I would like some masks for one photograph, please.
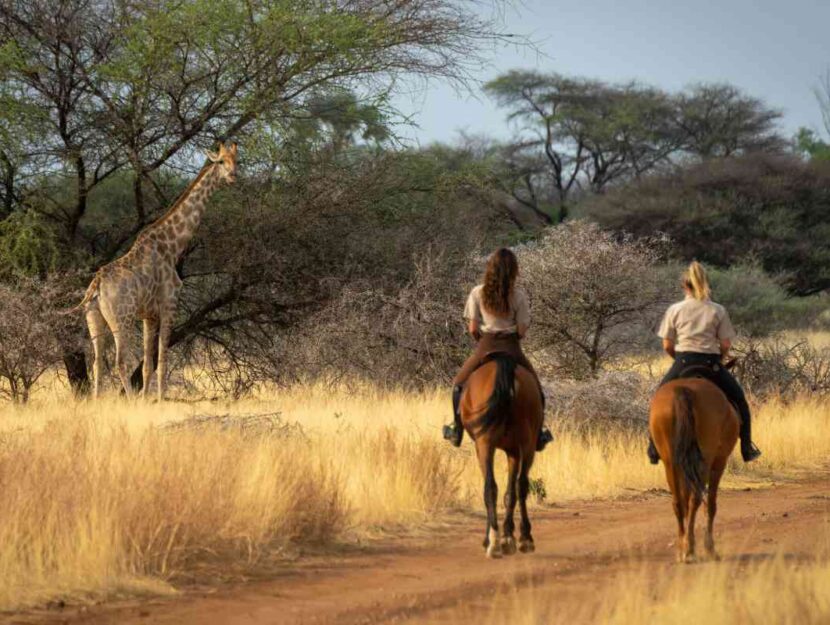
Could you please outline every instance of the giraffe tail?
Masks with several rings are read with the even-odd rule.
[[[100,274],[96,273],[92,281],[88,287],[82,300],[79,304],[73,307],[60,311],[59,314],[66,315],[74,313],[82,309],[94,298],[98,291],[100,279]]]

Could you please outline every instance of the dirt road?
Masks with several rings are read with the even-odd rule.
[[[324,558],[312,558],[269,581],[226,587],[211,592],[192,590],[173,600],[139,602],[101,607],[82,612],[75,609],[37,616],[41,622],[99,625],[107,622],[128,625],[190,625],[208,623],[216,625],[406,623],[452,623],[487,615],[493,594],[543,586],[547,598],[566,603],[594,601],[618,575],[648,569],[659,572],[673,566],[675,526],[668,495],[654,494],[627,501],[576,503],[535,512],[532,517],[537,553],[486,561],[481,546],[484,521],[470,517],[447,525],[445,529]],[[769,489],[722,493],[716,536],[724,561],[750,566],[783,551],[795,558],[813,556],[815,546],[830,535],[830,475],[806,482],[781,484]]]

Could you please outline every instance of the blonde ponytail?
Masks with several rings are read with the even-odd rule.
[[[683,275],[683,282],[685,287],[691,292],[695,299],[700,300],[705,300],[710,298],[711,292],[706,272],[703,266],[698,261],[693,261],[686,270]]]

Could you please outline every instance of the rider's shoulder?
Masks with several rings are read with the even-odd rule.
[[[716,310],[719,315],[726,314],[726,309],[723,305],[708,299],[708,303]]]

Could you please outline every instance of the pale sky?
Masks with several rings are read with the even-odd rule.
[[[673,91],[695,82],[728,81],[784,112],[783,129],[788,136],[801,126],[821,129],[821,118],[813,89],[830,66],[830,0],[527,0],[501,18],[504,31],[520,34],[535,42],[543,57],[530,50],[502,47],[486,52],[493,65],[479,76],[482,83],[512,68],[534,69],[622,82],[633,79]],[[510,135],[504,113],[479,91],[478,99],[454,91],[452,87],[436,82],[396,100],[396,105],[420,127],[400,130],[402,134],[421,144],[455,139],[459,130],[504,138]]]

